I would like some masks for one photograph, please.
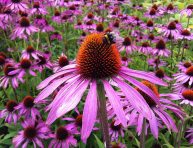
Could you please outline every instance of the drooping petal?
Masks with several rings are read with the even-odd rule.
[[[84,107],[83,114],[82,124],[81,135],[81,139],[86,142],[87,138],[89,137],[91,132],[92,132],[92,128],[93,129],[97,114],[97,94],[96,81],[95,81],[91,83],[89,92],[88,93]]]
[[[119,87],[128,99],[132,106],[140,113],[144,115],[147,119],[151,118],[151,110],[149,106],[145,101],[143,97],[139,94],[139,92],[132,87],[126,83],[117,78],[113,78],[113,79],[119,86]]]
[[[110,85],[106,80],[103,80],[104,87],[105,91],[110,103],[111,103],[112,106],[115,113],[120,121],[125,128],[127,125],[127,120],[125,114],[123,110],[123,108],[121,104],[119,96],[118,96]]]
[[[82,96],[86,89],[89,83],[89,80],[85,80],[76,88],[78,89],[72,90],[71,90],[66,98],[61,99],[61,102],[59,102],[56,109],[54,107],[54,109],[52,108],[48,115],[48,117],[46,123],[49,124],[53,123],[56,119],[62,116],[68,112],[75,108],[80,101],[82,97]]]

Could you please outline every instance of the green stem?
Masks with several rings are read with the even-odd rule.
[[[142,132],[140,136],[140,148],[145,148],[145,138],[146,124],[146,119],[144,119],[142,128]]]
[[[18,100],[17,93],[14,87],[12,87],[15,98],[16,101],[19,102]]]
[[[99,111],[100,119],[99,117],[100,121],[103,135],[103,139],[104,139],[106,144],[106,148],[110,148],[111,147],[110,142],[109,130],[108,123],[107,113],[106,106],[106,100],[104,88],[102,82],[99,81],[97,84],[98,99],[99,103]]]

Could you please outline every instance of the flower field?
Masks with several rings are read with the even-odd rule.
[[[0,0],[0,148],[71,148],[75,147],[82,148],[187,148],[193,147],[193,30],[193,1],[188,0],[85,0]]]

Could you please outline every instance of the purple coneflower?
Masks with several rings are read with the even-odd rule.
[[[16,124],[19,117],[18,116],[16,112],[16,111],[15,107],[19,104],[15,101],[13,100],[8,100],[6,104],[6,108],[0,111],[0,118],[5,118],[5,122],[9,123],[9,124],[13,122],[15,123],[13,124]]]
[[[182,15],[185,15],[189,17],[192,15],[193,11],[193,5],[191,4],[189,5],[179,13]]]
[[[193,128],[189,128],[186,132],[186,134],[185,138],[188,139],[189,143],[192,144],[193,144]]]
[[[121,59],[122,65],[127,67],[128,65],[132,60],[126,57],[127,56],[122,56]]]
[[[20,10],[21,11],[25,11],[29,8],[28,7],[23,1],[24,0],[10,0],[10,1],[7,5],[7,7],[14,11],[18,12]]]
[[[176,7],[171,3],[167,5],[167,6],[160,9],[160,14],[166,14],[164,13],[169,14],[173,14],[178,12],[178,8]]]
[[[168,37],[170,37],[176,39],[178,38],[180,28],[177,28],[175,21],[170,22],[167,26],[164,26],[160,28],[162,33],[163,33],[163,36]]]
[[[39,2],[34,2],[33,7],[30,12],[31,15],[36,14],[41,15],[39,14],[46,15],[48,12],[47,11],[43,6],[42,4],[41,6]]]
[[[73,127],[66,125],[68,126],[62,126],[57,129],[55,133],[55,135],[54,133],[51,137],[53,138],[50,143],[48,147],[49,148],[56,148],[54,147],[61,148],[70,148],[72,146],[76,147],[77,143],[77,141],[74,137],[74,135],[79,133],[75,128],[71,128]]]
[[[145,23],[140,25],[142,29],[147,29],[151,31],[155,28],[155,26],[153,20],[149,20]]]
[[[181,83],[174,83],[173,88],[175,93],[180,93],[185,90],[190,89],[192,89],[193,91],[193,84],[191,85],[189,85],[189,79],[188,81]]]
[[[177,66],[180,71],[184,72],[190,67],[193,65],[192,63],[187,61],[188,62],[179,62],[179,64]]]
[[[152,51],[153,55],[162,56],[168,57],[170,54],[171,53],[170,50],[166,49],[166,45],[164,40],[162,39],[160,39],[156,44],[156,49],[155,47]]]
[[[54,15],[52,18],[53,21],[59,24],[61,23],[61,14],[59,10],[55,10]]]
[[[31,61],[32,60],[26,59],[21,59],[20,63],[18,64],[16,64],[16,69],[8,73],[11,75],[19,74],[18,75],[20,76],[18,77],[23,77],[28,71],[30,75],[35,76],[36,76],[36,74],[33,70],[33,65]]]
[[[150,126],[151,131],[153,135],[157,140],[158,136],[158,128],[163,128],[162,124],[163,125],[165,125],[168,129],[169,131],[172,130],[175,132],[177,132],[177,128],[174,121],[171,116],[167,113],[167,111],[171,111],[173,113],[179,118],[180,118],[182,121],[185,115],[185,114],[179,106],[167,99],[170,97],[170,93],[169,95],[165,94],[159,94],[159,93],[155,85],[147,81],[142,81],[142,83],[148,87],[159,97],[160,97],[159,101],[159,105],[156,105],[154,101],[145,93],[147,92],[141,91],[138,87],[137,89],[144,98],[149,105],[152,111],[152,119],[148,119],[147,118],[146,123],[147,121],[145,129],[148,129]],[[140,133],[141,135],[143,122],[145,118],[139,113],[138,113],[134,110],[133,109],[130,113],[130,116],[129,125],[135,123],[137,127],[137,131],[139,135]]]
[[[120,46],[118,46],[120,52],[125,50],[127,54],[130,54],[136,49],[138,48],[132,43],[132,41],[130,37],[124,37],[126,38],[118,39],[120,40],[116,43]]]
[[[181,72],[181,73],[174,74],[175,77],[174,78],[177,82],[184,83],[188,81],[189,79],[189,85],[192,85],[193,83],[193,65],[188,68],[187,69],[185,72]]]
[[[84,22],[93,21],[98,21],[98,17],[97,17],[92,13],[88,13],[87,16],[86,16],[83,18]]]
[[[115,124],[115,121],[112,121],[109,127],[110,137],[111,135],[111,141],[118,141],[119,136],[124,137],[124,127],[120,124]]]
[[[49,96],[56,89],[62,84],[65,85],[61,87],[53,101],[49,106],[50,112],[48,116],[47,123],[50,124],[54,122],[58,118],[62,116],[76,107],[80,101],[82,97],[88,86],[90,86],[86,99],[84,107],[83,113],[81,137],[84,142],[89,136],[94,126],[96,120],[97,114],[97,90],[99,83],[103,84],[106,95],[113,108],[115,113],[123,126],[126,126],[126,121],[125,114],[121,106],[119,97],[109,82],[109,80],[113,80],[126,96],[134,107],[147,118],[151,118],[151,115],[149,113],[149,108],[138,92],[132,87],[122,80],[124,79],[146,91],[151,96],[155,96],[152,91],[136,80],[131,77],[135,77],[145,79],[157,84],[166,85],[163,81],[148,73],[140,71],[130,69],[126,67],[121,66],[121,61],[119,53],[115,43],[115,39],[112,34],[106,34],[110,38],[109,42],[103,33],[95,33],[87,36],[81,46],[78,53],[76,60],[76,64],[70,64],[64,67],[57,72],[39,84],[38,89],[44,89],[37,97],[35,102],[39,102]]]
[[[153,49],[153,48],[149,46],[151,45],[147,42],[143,42],[140,47],[137,48],[138,51],[147,55],[151,53]]]
[[[158,58],[151,58],[153,59],[148,59],[148,64],[153,67],[155,67],[153,68],[165,66],[168,64],[166,62]]]
[[[65,66],[67,66],[69,63],[69,61],[66,55],[62,53],[60,57],[59,56],[57,61],[53,63],[53,71],[56,72],[61,69]]]
[[[62,39],[62,35],[60,33],[56,32],[55,32],[50,36],[50,40],[56,40],[61,41]]]
[[[155,74],[155,76],[163,80],[170,81],[173,79],[169,77],[165,74],[165,73],[163,69],[157,69],[154,74]]]
[[[27,148],[29,143],[30,143],[32,142],[34,147],[36,147],[37,144],[40,148],[44,148],[44,146],[41,140],[50,138],[50,134],[51,134],[49,129],[47,125],[42,121],[27,119],[29,120],[23,120],[25,121],[21,124],[23,128],[23,130],[19,132],[17,136],[13,138],[13,143],[15,148],[18,148],[22,146],[22,148]]]
[[[39,112],[38,109],[35,108],[35,106],[37,106],[34,102],[34,97],[30,96],[27,96],[23,98],[23,100],[16,108],[18,111],[20,116],[24,116],[26,118],[24,119],[28,119],[30,118],[34,120],[38,117],[41,117]]]
[[[179,98],[173,98],[173,100],[181,100],[180,104],[186,104],[187,105],[188,104],[193,107],[193,90],[189,89],[185,89],[187,90],[183,90],[179,95]]]
[[[19,26],[15,26],[17,27],[13,29],[13,33],[11,35],[11,39],[14,39],[18,37],[18,38],[22,38],[26,39],[27,37],[28,36],[35,32],[38,32],[38,28],[35,27],[31,25],[29,19],[26,17],[22,17],[19,22]]]
[[[2,87],[7,88],[9,83],[10,82],[13,88],[17,88],[19,84],[18,85],[18,81],[22,82],[22,83],[24,82],[23,77],[24,76],[19,76],[18,74],[10,75],[9,73],[17,69],[16,68],[13,64],[14,63],[8,63],[4,65],[3,69],[4,75],[0,77],[0,82],[1,80],[0,87]]]
[[[32,59],[30,58],[35,59],[37,60],[38,59],[38,55],[40,55],[42,54],[33,47],[29,45],[26,49],[22,51],[22,53],[21,58],[24,59]]]
[[[152,8],[144,14],[145,17],[153,19],[153,18],[157,18],[161,16],[162,15],[158,13],[158,11],[153,8]]]
[[[52,68],[52,64],[50,60],[50,56],[47,56],[44,54],[43,54],[39,56],[38,54],[38,59],[36,61],[34,65],[34,69],[35,69],[41,72],[46,68],[51,69]]]
[[[185,29],[183,30],[181,30],[180,34],[176,37],[179,39],[184,39],[189,40],[193,40],[193,35],[189,30]]]

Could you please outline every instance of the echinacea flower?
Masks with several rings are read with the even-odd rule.
[[[115,124],[115,121],[112,121],[110,124],[109,128],[110,138],[111,136],[111,141],[118,141],[119,136],[124,137],[124,127],[120,124]]]
[[[155,72],[155,76],[163,80],[169,81],[173,80],[165,74],[164,70],[159,68],[159,70],[158,68]]]
[[[18,74],[20,76],[18,77],[22,77],[27,73],[28,73],[33,76],[36,76],[36,74],[33,70],[33,65],[31,60],[27,59],[21,59],[20,63],[19,63],[15,65],[16,69],[10,72],[9,74],[12,75]]]
[[[9,124],[13,122],[15,123],[13,124],[16,124],[19,117],[18,116],[16,112],[16,111],[15,107],[19,104],[15,101],[13,100],[8,100],[5,107],[6,107],[6,108],[0,111],[0,118],[5,118],[5,122],[9,123]]]
[[[39,56],[38,54],[38,58],[34,64],[34,69],[35,69],[41,72],[46,68],[51,69],[52,68],[52,64],[50,60],[50,57],[45,55],[46,54],[43,54]]]
[[[177,82],[184,83],[188,81],[189,79],[189,85],[192,85],[193,83],[193,65],[188,68],[187,69],[185,72],[181,72],[181,73],[174,74],[174,78],[176,81]]]
[[[29,144],[29,143],[33,143],[33,145],[35,148],[37,144],[40,148],[44,148],[44,146],[42,142],[42,140],[50,138],[50,131],[48,127],[44,122],[40,120],[36,120],[28,119],[29,120],[24,120],[22,124],[23,130],[21,131],[19,131],[18,135],[17,135],[14,137],[12,142],[13,142],[15,148],[20,148],[18,147],[27,148]]]
[[[56,32],[55,32],[50,36],[50,40],[56,40],[61,41],[62,39],[62,35],[60,33]]]
[[[180,71],[184,72],[190,67],[193,65],[192,63],[187,61],[188,62],[179,62],[179,64],[177,66]]]
[[[31,15],[35,14],[39,14],[38,15],[40,14],[45,15],[48,13],[47,10],[42,6],[44,5],[42,5],[38,2],[34,2],[33,7],[30,12]]]
[[[132,41],[130,37],[127,37],[123,38],[122,39],[120,38],[117,43],[118,45],[119,50],[120,52],[125,50],[127,54],[131,54],[134,50],[135,52],[135,48],[136,50],[137,48]]]
[[[153,19],[156,18],[160,17],[161,15],[162,14],[158,13],[158,11],[153,8],[152,8],[144,14],[145,17]]]
[[[148,65],[149,65],[155,68],[158,67],[166,66],[168,64],[166,62],[158,58],[154,58],[156,59],[153,58],[152,59],[148,59]]]
[[[16,108],[18,111],[20,116],[24,116],[26,120],[27,119],[28,119],[30,118],[34,120],[36,120],[37,117],[41,117],[39,112],[38,109],[36,109],[37,104],[34,103],[34,97],[30,96],[25,96],[27,97],[24,97],[22,101]]]
[[[188,105],[188,104],[193,107],[193,90],[189,89],[185,89],[187,90],[183,90],[183,91],[179,93],[179,97],[173,97],[172,100],[180,100],[181,101],[180,104],[184,104]]]
[[[28,7],[24,2],[23,0],[10,0],[10,1],[7,5],[7,7],[16,12],[20,11],[18,10],[22,11],[26,11],[28,8]]]
[[[18,73],[14,74],[15,75],[10,75],[9,73],[17,69],[16,68],[16,67],[12,64],[14,63],[8,63],[4,65],[3,69],[4,75],[0,77],[0,87],[2,87],[7,88],[10,82],[13,88],[17,88],[19,84],[18,85],[18,81],[22,82],[22,83],[24,82],[23,77],[24,76],[19,76]]]
[[[140,47],[137,48],[138,51],[142,53],[147,55],[151,53],[153,49],[148,42],[143,42]]]
[[[170,50],[166,49],[166,45],[163,39],[160,39],[156,44],[156,49],[155,47],[152,51],[153,55],[161,56],[168,57],[170,54],[171,53]]]
[[[123,126],[126,127],[126,121],[125,114],[121,106],[119,97],[109,82],[109,80],[113,80],[126,96],[134,107],[147,118],[151,118],[151,112],[149,115],[149,108],[145,102],[140,94],[132,87],[126,83],[123,79],[124,79],[137,86],[148,93],[151,97],[152,95],[156,98],[152,91],[136,80],[131,77],[146,79],[154,83],[162,85],[167,85],[163,81],[148,73],[140,71],[130,69],[121,65],[121,61],[119,53],[115,43],[115,38],[111,33],[105,34],[108,36],[109,42],[107,40],[104,33],[94,33],[87,36],[81,46],[78,53],[76,60],[76,64],[70,64],[64,67],[48,78],[39,84],[38,89],[44,89],[40,93],[35,100],[35,102],[39,102],[49,96],[56,89],[61,85],[63,85],[58,92],[52,103],[48,107],[50,110],[47,120],[47,124],[51,124],[58,118],[64,115],[76,107],[80,101],[82,97],[88,86],[90,86],[88,92],[84,106],[81,133],[81,138],[84,142],[88,138],[94,126],[96,120],[98,107],[97,104],[97,89],[99,81],[104,85],[104,90],[109,101],[113,108],[115,113]]]
[[[177,37],[179,39],[193,40],[193,35],[189,30],[185,29],[183,30],[181,30],[181,31]]]
[[[145,23],[140,25],[142,29],[147,29],[151,31],[155,28],[155,26],[153,20],[149,20]]]
[[[98,17],[96,17],[93,13],[89,13],[82,19],[86,22],[91,21],[98,21]]]
[[[162,14],[166,14],[164,13],[169,14],[173,14],[178,12],[178,8],[171,3],[169,4],[165,7],[163,7],[158,11]]]
[[[189,82],[190,80],[187,81],[182,83],[175,83],[173,84],[173,88],[174,92],[178,94],[184,91],[184,90],[191,89],[193,90],[193,84],[189,85]]]
[[[53,71],[56,72],[62,68],[63,67],[68,65],[69,63],[69,61],[66,55],[62,53],[58,58],[57,61],[53,62],[53,66],[52,64],[53,68]]]
[[[192,15],[193,11],[193,5],[191,4],[189,5],[179,13],[182,15],[185,15],[189,17]]]
[[[19,22],[19,26],[17,26],[13,29],[13,33],[11,35],[11,39],[16,39],[17,37],[21,39],[28,39],[26,38],[35,32],[38,32],[38,28],[34,27],[36,26],[31,25],[29,19],[26,17],[22,17]]]
[[[54,15],[52,18],[53,21],[60,24],[61,22],[61,14],[59,10],[55,10]]]
[[[193,144],[193,128],[189,128],[186,132],[186,134],[185,138],[188,139],[189,143],[192,144]]]
[[[179,34],[180,28],[177,28],[175,21],[170,22],[167,26],[163,26],[159,29],[161,29],[160,33],[161,32],[164,34],[162,35],[166,37],[170,37],[176,39],[177,39]]]
[[[41,55],[41,53],[34,48],[34,47],[29,45],[26,49],[22,51],[22,53],[21,58],[26,59],[32,59],[30,58],[35,59],[37,60],[38,59],[38,55]]]
[[[77,141],[74,137],[74,134],[75,136],[78,132],[75,128],[71,128],[73,127],[66,125],[68,126],[60,126],[56,131],[54,135],[53,133],[51,137],[53,138],[50,143],[48,147],[49,148],[56,148],[54,147],[61,148],[70,148],[72,146],[76,147],[77,145]]]
[[[169,113],[170,111],[175,114],[175,116],[182,120],[184,119],[185,115],[181,108],[171,101],[169,99],[171,94],[159,94],[159,93],[155,85],[147,81],[142,81],[142,83],[146,85],[148,87],[160,98],[159,100],[160,104],[158,105],[156,105],[154,101],[146,94],[147,93],[142,91],[138,88],[136,88],[144,98],[147,102],[152,110],[152,119],[147,119],[146,121],[147,123],[145,129],[146,129],[150,128],[151,132],[156,139],[158,138],[158,128],[163,128],[162,124],[163,125],[165,125],[168,129],[169,131],[172,130],[175,132],[177,132],[178,131],[174,121]],[[136,112],[135,109],[130,111],[130,116],[129,125],[134,124],[136,124],[138,134],[141,134],[143,122],[146,119],[141,114]]]

